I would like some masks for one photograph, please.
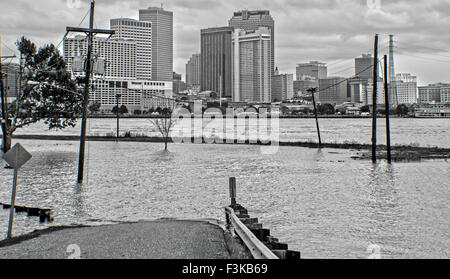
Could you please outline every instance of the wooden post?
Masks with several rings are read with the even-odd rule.
[[[91,69],[93,65],[91,56],[92,56],[93,39],[94,17],[94,10],[95,2],[92,0],[90,10],[90,18],[88,38],[88,45],[86,66],[86,70],[85,83],[82,113],[81,134],[80,138],[79,157],[78,172],[77,183],[83,183],[84,170],[85,148],[86,135],[87,117],[87,109],[89,102],[89,96],[90,82],[91,74],[93,69]]]
[[[117,138],[119,138],[120,137],[119,132],[119,99],[121,96],[120,94],[116,94],[116,105],[117,109],[116,113],[117,125]]]
[[[392,161],[391,154],[390,133],[390,107],[389,98],[388,77],[387,55],[384,55],[384,79],[385,99],[385,103],[386,123],[386,145],[387,151],[386,149],[387,155],[387,160],[390,165]]]
[[[234,177],[230,177],[229,180],[229,189],[231,201],[231,205],[234,206],[236,205],[236,178]]]
[[[311,92],[312,96],[312,98],[314,110],[316,124],[316,128],[318,137],[318,140],[319,148],[323,147],[322,146],[320,132],[318,119],[318,115],[316,106],[315,97],[315,93],[317,90],[317,88],[309,88],[307,91]]]
[[[377,123],[376,119],[377,107],[377,93],[378,71],[378,34],[375,35],[374,50],[373,71],[373,94],[372,98],[373,102],[372,123],[372,162],[375,163],[376,161],[376,129]]]
[[[17,181],[18,171],[19,170],[15,169],[14,170],[13,186],[11,200],[10,214],[8,228],[7,237],[8,239],[12,237],[12,231],[14,216],[14,212],[16,195]]]

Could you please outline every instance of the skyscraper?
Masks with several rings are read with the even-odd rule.
[[[252,11],[246,10],[234,12],[233,17],[229,21],[229,26],[247,31],[256,31],[259,27],[264,27],[268,28],[271,36],[270,52],[271,60],[271,66],[270,71],[272,76],[274,74],[275,56],[275,49],[274,45],[275,39],[275,34],[274,21],[270,14],[270,11],[266,10],[256,10]]]
[[[147,9],[139,9],[139,21],[148,21],[152,23],[152,47],[151,51],[152,61],[152,80],[167,81],[172,81],[173,75],[173,13],[158,7],[150,7]]]
[[[338,104],[338,105],[351,100],[349,100],[347,88],[347,82],[345,78],[341,77],[330,77],[323,79],[319,79],[319,88],[318,101],[322,103]]]
[[[326,79],[327,77],[327,64],[316,61],[311,61],[307,63],[298,63],[296,69],[296,80],[315,79],[317,80],[322,79]]]
[[[293,74],[277,74],[277,71],[275,71],[275,74],[272,79],[272,101],[282,101],[290,99],[292,99],[294,95],[293,78]]]
[[[189,60],[186,65],[186,84],[189,86],[199,86],[200,84],[200,68],[201,58],[200,54],[193,54]]]
[[[369,79],[373,77],[373,58],[371,54],[362,54],[362,56],[360,57],[355,58],[355,77],[362,79]]]
[[[269,29],[262,27],[255,31],[247,31],[236,28],[233,34],[232,49],[233,62],[232,67],[233,77],[232,81],[233,87],[232,98],[234,102],[271,102],[271,84],[272,78],[271,67],[271,38]]]
[[[231,54],[232,50],[232,46],[231,44],[233,29],[232,27],[218,27],[214,28],[201,29],[201,50],[200,67],[201,77],[200,81],[201,87],[201,91],[211,90],[217,93],[221,93],[222,97],[226,97],[230,98],[232,90],[231,85],[232,72],[231,68],[232,58]]]
[[[115,34],[113,35],[113,39],[125,41],[134,41],[136,45],[136,78],[141,79],[152,79],[152,55],[151,51],[152,47],[152,23],[126,18],[119,18],[117,19],[110,19],[110,25],[111,29],[115,30]],[[121,56],[120,52],[121,48],[117,48],[115,54],[111,52],[111,56]],[[132,55],[128,57],[134,57],[134,53]]]

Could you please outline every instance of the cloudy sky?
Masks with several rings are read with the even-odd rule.
[[[417,76],[420,85],[435,82],[450,82],[450,0],[430,0],[426,1],[414,0],[159,0],[155,1],[133,0],[96,0],[95,23],[97,28],[109,28],[109,19],[120,17],[138,18],[138,9],[164,4],[164,8],[174,12],[174,70],[184,75],[185,64],[193,53],[199,52],[200,29],[217,26],[225,26],[234,11],[245,9],[266,9],[270,11],[275,23],[276,40],[275,45],[276,64],[281,72],[294,73],[296,63],[318,60],[329,64],[329,75],[349,77],[354,73],[354,57],[373,51],[373,36],[379,32],[381,55],[388,52],[388,34],[394,34],[396,42],[396,72],[409,72]],[[22,34],[41,44],[49,43],[58,44],[61,40],[67,26],[78,26],[89,8],[89,0],[81,0],[78,8],[75,0],[1,0],[0,33],[2,37],[2,55],[11,54],[15,48],[14,43]],[[88,27],[88,16],[81,25]]]

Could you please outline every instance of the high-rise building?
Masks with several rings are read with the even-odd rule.
[[[296,80],[313,79],[326,79],[327,77],[327,64],[316,61],[311,61],[308,63],[298,63],[296,69]]]
[[[293,74],[280,74],[278,73],[278,69],[276,69],[275,74],[272,79],[272,91],[271,89],[272,101],[276,102],[285,100],[292,99],[294,95],[293,84]]]
[[[232,60],[232,42],[231,44],[233,29],[232,27],[215,27],[215,28],[201,29],[201,46],[200,69],[201,74],[200,81],[200,91],[213,91],[219,94],[223,97],[231,98],[232,86],[232,72],[231,68]]]
[[[152,49],[150,50],[152,59],[152,80],[165,81],[172,81],[173,75],[173,12],[162,9],[164,8],[154,7],[149,7],[148,9],[139,9],[139,21],[149,21],[152,25]]]
[[[385,104],[385,99],[384,80],[380,77],[379,76],[377,83],[377,104]],[[373,105],[373,79],[369,79],[368,82],[366,89],[366,92],[363,98],[364,99],[363,104],[368,105]]]
[[[186,85],[189,86],[199,86],[200,84],[200,76],[201,70],[200,72],[201,67],[200,62],[201,64],[201,58],[200,54],[193,54],[189,60],[186,65]]]
[[[355,58],[355,77],[362,79],[369,79],[373,77],[373,58],[371,54],[362,54],[362,56],[360,57]]]
[[[135,41],[135,54],[126,54],[120,53],[122,48],[109,48],[110,52],[109,55],[115,55],[117,56],[124,55],[128,57],[136,59],[136,78],[141,79],[152,79],[152,55],[151,51],[152,47],[152,23],[150,22],[138,21],[134,19],[124,18],[110,19],[110,26],[112,30],[115,30],[115,34],[111,37],[118,41],[128,42]]]
[[[319,83],[317,79],[306,79],[302,80],[297,80],[293,81],[294,95],[295,96],[299,97],[300,96],[310,95],[311,94],[306,91],[310,88],[318,88],[319,84]]]
[[[233,74],[232,79],[233,88],[232,97],[233,102],[271,102],[271,83],[272,75],[271,71],[272,67],[271,62],[271,37],[269,29],[262,27],[255,31],[247,31],[240,29],[235,29],[232,42],[232,58],[233,56],[232,70]]]
[[[19,74],[19,64],[15,63],[2,63],[3,83],[3,88],[6,92],[7,102],[9,102],[13,101],[18,94]]]
[[[233,27],[237,29],[242,29],[246,31],[256,31],[261,27],[265,27],[269,30],[271,37],[270,51],[271,63],[270,61],[271,66],[270,70],[272,75],[274,74],[275,56],[275,32],[274,21],[270,14],[270,11],[266,10],[255,10],[251,11],[247,10],[240,11],[234,12],[233,17],[229,21],[229,26]]]
[[[408,73],[398,73],[400,74],[396,74],[396,78],[395,83],[397,99],[398,104],[412,104],[417,103],[417,78]]]
[[[331,77],[323,79],[319,79],[319,86],[318,101],[321,103],[327,103],[339,105],[345,102],[349,102],[350,98],[348,95],[347,84],[347,80],[342,77]]]

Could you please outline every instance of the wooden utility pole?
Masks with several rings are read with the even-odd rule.
[[[77,181],[78,183],[82,183],[84,174],[84,168],[85,146],[86,137],[87,115],[87,110],[89,102],[90,81],[93,70],[92,51],[93,41],[93,37],[97,34],[107,34],[111,36],[115,33],[113,30],[97,29],[93,29],[94,23],[94,13],[95,1],[91,0],[89,28],[71,27],[66,27],[66,35],[70,32],[79,32],[86,33],[88,37],[88,45],[85,74],[85,84],[83,101],[82,114],[82,121],[79,154],[78,176]]]
[[[318,137],[318,143],[320,149],[322,146],[320,132],[318,119],[318,115],[316,106],[315,97],[315,93],[317,90],[317,88],[310,88],[306,90],[311,93],[312,97],[313,104],[315,117],[316,124],[316,128]]]
[[[372,162],[375,163],[376,161],[376,137],[377,119],[376,121],[377,113],[377,93],[378,71],[378,34],[375,35],[374,50],[373,71],[373,94],[372,98],[373,102],[372,123]]]
[[[1,112],[2,110],[1,116],[0,123],[1,121],[2,137],[2,152],[5,153],[7,152],[9,148],[8,139],[8,127],[9,123],[7,111],[7,95],[5,91],[3,79],[2,64],[1,59],[6,58],[14,58],[17,56],[2,56],[1,53],[1,36],[0,39],[0,84]]]
[[[390,113],[389,93],[388,80],[388,76],[387,55],[384,55],[384,79],[385,99],[385,103],[386,123],[386,145],[387,151],[386,149],[387,155],[387,160],[390,165],[392,161],[391,155],[390,134],[390,119],[389,121]]]
[[[120,94],[116,94],[116,106],[117,110],[116,111],[117,127],[117,138],[119,138],[119,99],[121,96]]]

